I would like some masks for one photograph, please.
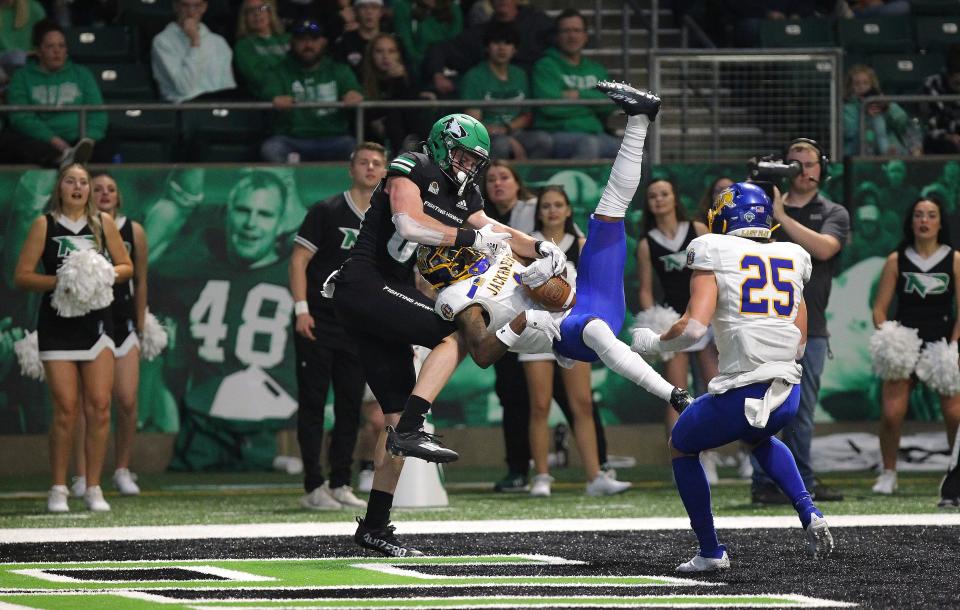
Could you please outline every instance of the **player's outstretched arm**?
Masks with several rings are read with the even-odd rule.
[[[531,259],[535,259],[541,256],[535,249],[536,240],[532,237],[518,230],[494,221],[486,215],[483,210],[478,210],[467,219],[467,223],[474,228],[479,229],[492,223],[496,231],[510,234],[510,245],[513,252],[520,256]]]
[[[691,280],[691,295],[686,311],[669,330],[660,335],[647,328],[636,329],[633,334],[632,349],[641,354],[655,354],[664,351],[681,351],[693,345],[703,337],[715,312],[718,293],[718,288],[713,271],[694,270]]]
[[[560,340],[559,322],[548,312],[540,310],[528,310],[520,313],[510,322],[493,333],[488,330],[482,307],[474,304],[456,315],[455,320],[466,342],[469,353],[478,366],[486,368],[498,360],[515,345],[526,328],[531,328],[544,333],[554,340]]]

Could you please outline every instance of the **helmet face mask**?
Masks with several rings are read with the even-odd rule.
[[[445,174],[456,184],[464,185],[476,179],[489,162],[490,140],[489,134],[481,122],[466,114],[453,114],[440,118],[433,126],[427,139],[427,151]]]
[[[469,247],[443,246],[432,246],[420,245],[417,249],[417,265],[422,277],[436,289],[439,290],[458,281],[481,275],[489,269],[490,261],[479,251]]]
[[[773,229],[773,206],[763,189],[752,183],[743,182],[735,184],[720,192],[708,214],[709,229],[714,233],[757,239],[770,239]]]

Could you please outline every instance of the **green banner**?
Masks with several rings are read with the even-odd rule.
[[[150,246],[149,307],[171,333],[170,348],[157,360],[142,363],[139,422],[143,430],[179,432],[177,468],[264,467],[272,457],[274,431],[292,424],[296,400],[290,315],[293,304],[287,286],[287,259],[290,241],[309,205],[343,190],[350,185],[345,166],[236,168],[134,168],[118,166],[112,170],[122,195],[122,213],[144,225]],[[859,162],[834,166],[825,190],[834,201],[848,202],[856,232],[844,252],[842,272],[835,280],[828,314],[833,358],[826,364],[818,419],[823,421],[877,419],[879,383],[871,373],[867,345],[872,329],[869,306],[884,256],[895,248],[901,236],[904,210],[922,193],[936,192],[948,202],[952,234],[960,236],[960,216],[956,209],[960,187],[960,162],[897,161]],[[55,179],[54,171],[0,171],[0,225],[3,278],[0,288],[0,425],[6,434],[46,432],[50,421],[49,397],[44,384],[21,378],[12,348],[12,340],[35,326],[38,296],[15,291],[11,280],[20,248],[32,220],[45,210]],[[439,427],[498,425],[502,414],[493,389],[493,371],[465,362],[437,402],[433,420]],[[518,168],[528,187],[562,184],[572,199],[581,228],[598,200],[611,168],[605,164],[581,166],[529,165]],[[606,423],[662,422],[663,404],[619,377],[595,365],[594,392]],[[701,196],[717,176],[742,177],[743,165],[660,165],[651,175],[673,179],[691,216],[697,216]],[[624,281],[629,311],[637,311],[636,247],[643,199],[640,193],[627,219],[628,257]],[[274,185],[279,196],[264,206],[283,209],[279,222],[258,217],[259,205],[227,206],[252,183]],[[924,420],[940,418],[936,400],[920,389],[913,400],[912,417]],[[191,438],[216,438],[210,446],[193,447]]]

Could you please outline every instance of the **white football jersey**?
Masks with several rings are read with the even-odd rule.
[[[794,359],[802,336],[794,323],[802,297],[804,284],[809,280],[812,267],[810,256],[803,248],[793,243],[783,242],[762,243],[735,236],[708,234],[693,239],[687,250],[687,265],[694,270],[713,271],[718,287],[717,305],[712,323],[719,355],[719,375],[709,383],[709,391],[715,394],[752,383],[781,379],[791,383],[798,383],[801,369]]]
[[[499,254],[484,274],[461,280],[442,289],[437,296],[435,311],[446,320],[453,320],[457,314],[472,305],[480,305],[489,315],[488,331],[494,332],[511,321],[521,312],[531,309],[543,309],[529,296],[519,277],[526,267],[512,257],[512,252],[507,248],[505,252]],[[552,353],[552,341],[545,333],[531,328],[525,328],[519,339],[509,351],[517,353]],[[563,319],[570,311],[551,314],[558,320]]]

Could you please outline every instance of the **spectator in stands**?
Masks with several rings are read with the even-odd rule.
[[[565,9],[556,19],[556,46],[549,48],[533,68],[532,87],[534,98],[582,100],[580,99],[606,99],[605,95],[596,89],[597,82],[610,79],[606,69],[598,63],[583,56],[582,52],[588,40],[586,19],[575,9]],[[539,107],[535,110],[534,128],[550,132],[553,140],[552,157],[582,159],[615,158],[621,141],[605,131],[605,121],[616,109],[608,105],[594,106],[572,105]]]
[[[208,7],[206,0],[174,0],[175,20],[153,38],[151,52],[151,67],[161,95],[165,100],[177,103],[195,99],[205,95],[228,96],[237,87],[231,68],[232,58],[232,49],[223,37],[210,31],[201,20]]]
[[[880,190],[881,196],[881,208],[899,213],[904,210],[906,205],[916,200],[919,195],[918,189],[907,180],[907,167],[903,160],[897,159],[891,159],[881,166],[885,181]]]
[[[484,37],[488,59],[471,69],[461,78],[460,97],[466,100],[508,100],[518,102],[530,97],[529,78],[522,69],[510,63],[515,54],[520,37],[513,25],[495,22],[485,28]],[[552,150],[552,141],[548,132],[528,130],[532,123],[532,112],[517,105],[498,107],[468,108],[464,112],[482,121],[491,137],[491,157],[495,159],[513,158],[518,159],[549,157]]]
[[[924,187],[921,192],[921,196],[926,197],[931,194],[936,194],[944,203],[945,210],[948,217],[953,214],[960,202],[960,164],[956,161],[949,161],[943,164],[941,174],[937,180]]]
[[[929,104],[927,115],[927,135],[924,142],[924,152],[932,154],[960,154],[960,102],[934,101]],[[924,93],[935,96],[960,94],[960,44],[954,44],[948,51],[945,70],[941,73],[928,77],[924,83]]]
[[[910,0],[838,0],[836,7],[836,13],[840,16],[846,18],[869,18],[887,16],[908,16],[910,12]]]
[[[343,33],[358,29],[356,13],[350,0],[278,0],[278,13],[289,31],[291,25],[304,21],[316,21],[327,35],[329,40],[337,40]]]
[[[35,25],[46,17],[45,11],[41,4],[35,0],[0,0],[0,87],[5,85],[14,71],[25,64],[27,59],[27,54],[32,48],[31,34]]]
[[[874,70],[868,66],[857,64],[847,72],[846,91],[846,101],[843,108],[844,148],[845,155],[889,155],[902,156],[906,155],[919,156],[922,152],[922,137],[918,123],[898,104],[891,102],[869,104],[866,109],[865,126],[865,148],[860,150],[860,113],[864,98],[882,94],[877,76]]]
[[[424,58],[432,46],[458,36],[463,30],[463,17],[459,1],[455,0],[393,0],[392,5],[394,15],[393,22],[394,30],[400,39],[417,81],[422,80]],[[450,92],[440,91],[445,94]]]
[[[400,43],[395,35],[388,33],[379,33],[371,42],[362,67],[363,98],[372,101],[395,100],[417,100],[429,95],[418,91],[409,74],[401,54]],[[426,137],[429,125],[423,118],[423,111],[413,108],[380,108],[365,111],[365,138],[386,144],[396,154],[405,151],[417,149],[418,143]]]
[[[473,27],[454,38],[435,45],[427,51],[423,69],[425,77],[440,96],[449,96],[455,92],[456,86],[453,77],[464,72],[484,59],[483,27]],[[527,5],[519,6],[518,0],[491,0],[493,12],[489,23],[511,23],[522,35],[513,63],[528,71],[539,58],[550,43],[554,25],[544,12]]]
[[[383,0],[354,0],[354,9],[358,26],[356,29],[344,32],[341,36],[335,39],[333,50],[333,55],[336,60],[346,64],[351,67],[358,79],[363,78],[361,74],[365,53],[371,42],[381,31],[381,21],[383,17]]]
[[[234,59],[237,76],[243,88],[254,98],[264,98],[263,89],[266,80],[275,65],[282,61],[289,49],[289,35],[284,32],[284,28],[277,16],[274,3],[270,0],[244,0],[238,18]]]
[[[104,103],[94,76],[87,68],[72,63],[69,59],[64,30],[50,19],[37,22],[33,32],[33,41],[36,57],[15,73],[10,83],[7,100],[12,105],[44,105],[65,106]],[[14,138],[18,133],[22,138],[14,151],[7,151],[24,162],[56,167],[61,164],[68,165],[72,162],[86,162],[90,158],[94,144],[104,138],[107,126],[106,112],[91,112],[87,114],[85,131],[81,131],[78,112],[17,112],[10,115],[11,134]],[[110,159],[107,147],[100,146],[96,151],[98,160]]]
[[[265,88],[265,93],[278,111],[274,127],[275,135],[267,139],[260,148],[264,161],[278,163],[299,161],[346,160],[356,145],[354,138],[348,134],[349,125],[343,110],[335,108],[296,109],[297,104],[303,102],[341,102],[354,105],[363,99],[357,79],[348,66],[333,60],[326,55],[328,41],[317,22],[305,21],[295,26],[292,33],[290,54],[273,70]]]

